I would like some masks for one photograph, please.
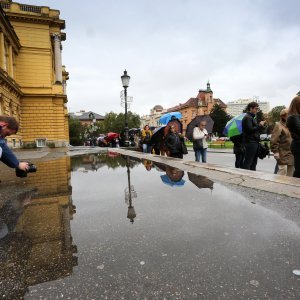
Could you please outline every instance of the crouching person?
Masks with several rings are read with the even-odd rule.
[[[9,167],[12,168],[18,169],[26,172],[29,168],[29,164],[26,162],[19,162],[15,155],[7,145],[5,139],[6,137],[17,133],[19,126],[19,125],[15,118],[8,116],[4,116],[0,115],[0,160]]]

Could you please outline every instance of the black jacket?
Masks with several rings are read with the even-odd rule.
[[[293,139],[300,141],[300,115],[290,115],[287,120],[287,124],[286,124],[290,132]]]
[[[243,134],[239,134],[241,135],[234,136],[229,139],[233,142],[234,146],[234,154],[241,154],[245,153],[245,149],[244,138]]]
[[[244,138],[245,143],[259,143],[260,141],[260,131],[262,128],[261,126],[257,124],[257,122],[252,115],[248,112],[247,112],[242,121],[242,125]]]
[[[165,144],[168,149],[169,150],[171,154],[180,153],[182,152],[182,142],[180,136],[176,133],[169,133],[167,137],[166,136]]]

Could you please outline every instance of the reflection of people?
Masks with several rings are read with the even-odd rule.
[[[6,237],[12,232],[13,232],[17,224],[19,218],[22,213],[23,213],[24,207],[30,203],[33,191],[29,191],[20,194],[16,197],[14,197],[11,199],[7,199],[6,203],[1,207],[0,212],[0,240],[5,238]],[[2,252],[0,256],[4,255],[3,254]],[[2,195],[0,194],[0,195],[2,199]]]
[[[19,125],[15,118],[8,116],[4,116],[0,115],[0,160],[4,163],[9,167],[14,168],[18,168],[24,171],[28,170],[29,166],[27,162],[19,162],[17,158],[6,144],[5,139],[6,137],[17,133],[19,126]]]
[[[181,138],[177,132],[176,133],[176,129],[174,125],[171,125],[169,128],[169,133],[166,138],[165,143],[171,157],[178,158],[183,158],[182,147],[182,142]]]
[[[274,154],[274,158],[276,159],[278,165],[278,169],[277,174],[282,175],[293,176],[294,168],[294,160],[293,155],[290,149],[291,144],[292,140],[291,134],[286,126],[286,122],[288,114],[287,109],[283,109],[280,113],[280,122],[276,122],[272,133],[271,140],[270,145],[271,143],[271,149]]]
[[[185,182],[186,181],[182,179],[184,175],[184,171],[181,170],[170,166],[166,166],[166,173],[165,175],[161,175],[161,180],[166,184],[172,186],[183,186]]]
[[[199,125],[199,127],[195,127],[193,131],[193,147],[195,154],[195,159],[198,163],[200,160],[200,155],[202,158],[202,162],[205,163],[206,163],[207,151],[208,145],[206,141],[207,137],[208,137],[208,133],[205,127],[206,126],[206,122],[205,121],[201,121]]]
[[[143,130],[142,129],[141,138],[143,150],[144,153],[151,153],[151,142],[152,132],[149,127],[150,126],[146,125],[145,126]]]
[[[143,164],[148,172],[149,171],[152,169],[152,161],[144,159],[143,162]]]
[[[293,99],[290,105],[288,113],[289,116],[287,120],[287,126],[291,134],[292,138],[291,151],[294,157],[294,162],[295,170],[293,176],[296,177],[300,178],[300,97],[299,95]]]
[[[250,102],[247,106],[247,112],[242,121],[242,125],[245,142],[245,155],[243,169],[246,169],[255,171],[256,169],[258,154],[258,150],[260,139],[260,131],[264,128],[265,121],[261,121],[258,125],[255,118],[257,113],[259,112],[259,106],[257,102]]]

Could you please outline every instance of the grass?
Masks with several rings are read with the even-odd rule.
[[[233,143],[231,141],[227,141],[226,140],[225,145],[225,149],[232,149],[233,147]],[[188,147],[192,147],[193,145],[193,143],[191,142],[186,142],[186,146]],[[215,149],[219,148],[221,149],[221,145],[214,145],[212,148],[217,148]],[[210,144],[214,142],[209,142],[208,140],[208,147],[211,148],[211,147]],[[224,147],[222,147],[223,150],[224,148]]]

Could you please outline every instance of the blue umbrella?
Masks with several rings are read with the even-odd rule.
[[[222,133],[229,137],[237,136],[238,135],[242,134],[242,121],[245,115],[245,113],[239,114],[241,115],[236,116],[227,122],[227,123]]]
[[[160,175],[161,179],[163,182],[164,183],[171,186],[171,187],[176,186],[183,186],[185,182],[186,181],[182,179],[178,181],[174,181],[169,178],[169,176],[165,175],[161,175],[161,177]]]
[[[173,117],[178,118],[176,119],[180,119],[182,118],[182,114],[179,112],[169,112],[171,113],[167,113],[161,116],[159,120],[159,123],[163,124],[167,124],[171,119]]]

